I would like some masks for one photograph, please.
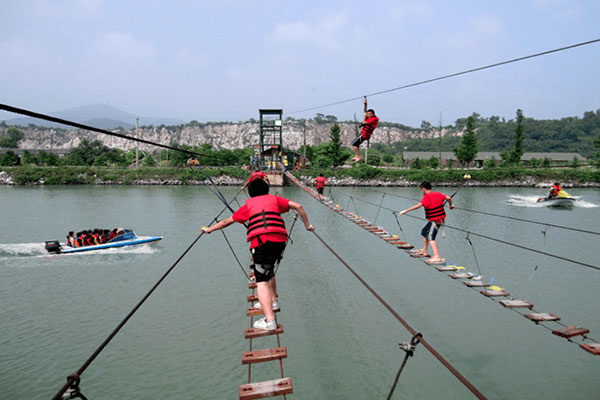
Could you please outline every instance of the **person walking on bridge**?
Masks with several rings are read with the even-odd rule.
[[[325,179],[323,172],[318,175],[320,176],[315,179],[315,187],[319,196],[319,200],[323,200],[323,195],[325,184],[327,183],[326,178]]]
[[[399,212],[399,217],[413,210],[424,207],[425,211],[425,215],[428,222],[422,230],[421,234],[423,238],[423,248],[418,252],[414,254],[423,257],[431,257],[425,262],[429,264],[439,264],[444,262],[440,255],[436,241],[437,233],[439,229],[445,222],[446,215],[444,207],[447,201],[450,209],[454,209],[452,202],[452,198],[440,192],[434,192],[430,182],[424,181],[420,186],[423,197],[419,203],[405,210]],[[433,256],[428,254],[428,248],[430,244],[433,251]]]
[[[247,240],[250,244],[250,249],[254,263],[251,267],[254,271],[257,284],[257,292],[259,303],[254,306],[263,309],[266,316],[254,323],[254,328],[265,330],[276,330],[274,311],[279,309],[276,290],[275,269],[281,259],[287,242],[288,236],[284,221],[280,215],[292,209],[297,211],[304,224],[307,231],[314,231],[314,226],[309,223],[309,219],[302,205],[279,196],[269,195],[269,184],[264,179],[253,179],[248,186],[250,198],[230,217],[219,222],[211,227],[202,227],[203,231],[208,234],[227,227],[235,222],[243,224],[247,222]]]

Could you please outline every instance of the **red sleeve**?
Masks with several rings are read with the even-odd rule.
[[[244,205],[238,209],[232,216],[233,220],[239,223],[244,223],[249,219],[248,210],[246,205]]]
[[[425,208],[429,208],[431,204],[431,201],[429,197],[430,196],[424,195],[420,202]]]
[[[289,211],[289,200],[279,196],[276,196],[278,205],[280,212],[281,213],[285,213]]]

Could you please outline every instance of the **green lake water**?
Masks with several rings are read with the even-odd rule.
[[[102,186],[0,187],[0,399],[49,399],[58,391],[69,374],[74,373],[199,234],[201,226],[209,223],[224,207],[206,187]],[[377,238],[324,206],[298,188],[288,187],[271,191],[302,203],[317,231],[409,324],[424,335],[428,342],[489,399],[597,399],[600,392],[600,356],[594,356],[492,300]],[[90,399],[237,399],[239,385],[246,383],[248,371],[241,363],[241,354],[249,348],[242,331],[249,326],[246,279],[220,232],[204,236],[82,375],[82,392]],[[397,343],[410,340],[411,335],[316,238],[297,223],[277,276],[282,310],[277,317],[286,330],[280,341],[289,351],[283,364],[285,375],[292,378],[294,393],[289,399],[385,399],[404,355]],[[537,311],[557,314],[565,325],[580,325],[591,330],[590,336],[600,341],[600,271],[471,235],[479,269],[465,233],[447,228],[438,241],[443,258],[489,278],[516,298],[531,301]],[[545,191],[529,188],[462,188],[455,198],[456,206],[600,232],[600,191],[596,189],[573,189],[571,194],[583,197],[574,209],[550,209],[534,204]],[[447,224],[600,267],[600,236],[455,210],[448,212]],[[420,344],[402,373],[394,399],[473,399],[473,395]],[[99,227],[110,228],[131,226],[139,235],[161,235],[165,238],[156,244],[84,254],[50,256],[43,251],[43,240],[62,239],[68,231]],[[360,201],[380,204],[384,191],[383,206],[399,211],[416,203],[391,194],[419,198],[417,188],[332,188],[334,201],[403,237],[391,213]],[[249,256],[243,227],[237,223],[225,231],[245,269]],[[408,241],[419,246],[423,221],[405,216],[399,220]],[[279,378],[279,364],[274,362],[252,367],[253,381]],[[254,340],[254,349],[276,347],[273,336]],[[223,186],[220,190],[230,199],[239,189]],[[558,323],[546,323],[547,328],[557,329]],[[293,218],[288,214],[284,217],[289,227]],[[422,218],[422,209],[411,214]]]

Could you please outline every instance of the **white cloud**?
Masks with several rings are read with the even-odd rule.
[[[346,12],[343,11],[336,14],[330,15],[313,22],[298,21],[286,23],[278,23],[274,28],[269,37],[273,41],[279,43],[300,43],[314,45],[322,48],[336,49],[342,47],[342,41],[346,38],[348,33],[354,32]]]
[[[387,13],[388,16],[397,23],[413,23],[421,21],[430,17],[433,10],[430,4],[419,1],[404,1],[391,8]]]
[[[132,33],[113,32],[104,32],[96,36],[92,44],[91,50],[97,57],[115,59],[123,61],[130,60],[135,60],[137,64],[152,60],[156,53],[155,46],[151,43],[135,39]]]

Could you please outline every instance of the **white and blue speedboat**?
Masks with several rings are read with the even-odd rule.
[[[105,249],[135,245],[157,241],[162,239],[162,236],[139,236],[131,229],[124,229],[122,234],[115,237],[108,242],[96,245],[90,245],[74,247],[66,243],[61,243],[57,240],[49,241],[45,241],[45,249],[51,253],[62,253],[60,254],[76,253],[88,251]]]

